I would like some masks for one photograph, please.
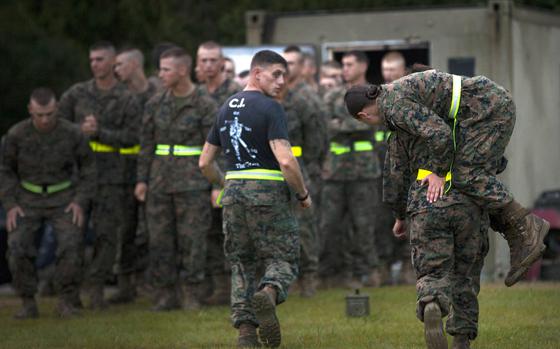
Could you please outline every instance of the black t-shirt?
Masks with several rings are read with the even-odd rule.
[[[288,139],[288,130],[284,111],[279,103],[257,91],[242,91],[230,97],[220,109],[216,120],[207,138],[208,143],[222,147],[226,160],[226,171],[253,169],[264,169],[279,170],[279,165],[269,145],[269,141],[275,139]]]

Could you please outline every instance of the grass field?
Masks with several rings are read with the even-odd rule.
[[[104,312],[85,311],[81,317],[69,320],[58,319],[52,314],[56,299],[40,299],[41,318],[35,320],[15,321],[11,316],[19,308],[19,301],[13,296],[0,296],[0,348],[73,348],[224,348],[235,347],[236,333],[229,323],[229,309],[225,307],[206,308],[197,312],[176,311],[167,313],[151,313],[147,299],[143,299],[133,305],[116,307]],[[424,348],[422,325],[414,316],[415,292],[413,287],[385,287],[380,289],[368,289],[372,315],[368,318],[347,318],[344,313],[346,291],[342,289],[322,291],[313,299],[303,299],[295,295],[277,309],[283,331],[283,348]],[[524,348],[555,349],[560,348],[560,284],[528,284],[509,288],[499,285],[483,285],[480,300],[481,311],[479,337],[473,344],[473,348],[504,348],[511,349]]]

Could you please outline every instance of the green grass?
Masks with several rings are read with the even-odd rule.
[[[236,332],[229,324],[229,309],[225,307],[206,308],[197,312],[176,311],[167,313],[153,313],[149,311],[148,301],[144,299],[133,305],[116,307],[104,312],[85,311],[81,317],[68,320],[58,319],[52,314],[56,299],[41,299],[40,304],[41,318],[34,320],[17,321],[12,319],[12,314],[19,308],[19,301],[15,297],[2,296],[0,300],[0,348],[73,348],[230,348],[235,344]],[[283,331],[283,348],[424,348],[422,324],[415,318],[415,292],[413,287],[385,287],[380,289],[368,289],[372,315],[368,318],[347,318],[344,313],[346,291],[341,289],[322,291],[313,299],[303,299],[295,295],[277,309]],[[479,337],[473,344],[473,348],[551,348],[560,348],[560,284],[528,284],[508,288],[498,285],[483,285],[480,300],[481,311]]]

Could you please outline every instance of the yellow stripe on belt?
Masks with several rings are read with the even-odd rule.
[[[28,191],[33,193],[40,194],[53,194],[64,190],[70,187],[72,184],[70,180],[54,184],[48,185],[41,185],[35,184],[27,181],[21,180],[21,186]]]
[[[89,144],[92,151],[97,152],[108,153],[113,152],[117,152],[123,155],[134,155],[139,153],[140,149],[140,145],[136,145],[132,147],[123,148],[119,148],[115,147],[105,144],[93,141],[90,141]]]
[[[357,141],[353,142],[351,146],[343,145],[339,143],[333,142],[330,143],[330,151],[336,155],[340,155],[352,152],[359,152],[372,151],[374,148],[372,141]]]
[[[195,146],[175,145],[161,144],[157,144],[155,151],[155,155],[166,156],[170,155],[177,156],[199,156],[202,152],[202,146]]]
[[[418,172],[416,180],[421,180],[425,179],[428,175],[432,174],[434,172],[427,170],[423,169],[419,169]],[[445,180],[446,182],[451,181],[452,177],[451,171],[446,174]]]
[[[258,169],[248,169],[250,170],[228,171],[226,174],[225,179],[228,180],[238,179],[261,180],[265,180],[284,181],[284,178],[282,172],[278,170]]]

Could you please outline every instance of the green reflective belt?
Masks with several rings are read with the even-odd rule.
[[[51,194],[59,192],[64,190],[70,187],[72,183],[68,179],[68,181],[61,182],[56,184],[48,185],[39,185],[26,181],[21,181],[22,187],[28,191],[38,194]]]
[[[199,156],[202,152],[202,146],[191,146],[177,145],[157,144],[155,152],[156,155],[165,156],[169,155],[178,156]]]
[[[391,134],[391,132],[389,131],[376,131],[375,134],[375,138],[376,142],[383,142],[388,140]]]
[[[281,171],[277,170],[257,169],[249,169],[251,170],[228,171],[225,177],[226,180],[239,179],[262,180],[285,181]]]
[[[120,154],[127,155],[134,155],[139,153],[140,149],[140,145],[136,145],[132,147],[124,148],[117,148],[112,146],[97,142],[93,141],[90,141],[89,144],[92,151],[97,152],[101,152],[105,153],[112,152],[119,152]]]
[[[340,143],[332,142],[330,144],[330,151],[336,155],[340,155],[352,152],[352,151],[357,152],[372,151],[374,148],[373,143],[369,141],[357,141],[352,144],[352,147],[339,144]]]
[[[457,149],[456,138],[456,134],[457,116],[460,104],[461,96],[461,76],[453,75],[452,98],[451,104],[449,112],[448,117],[453,119],[453,126],[452,133],[454,153]],[[447,193],[451,188],[453,182],[449,181],[445,193]],[[453,159],[450,168],[449,173],[452,173],[453,163]]]

